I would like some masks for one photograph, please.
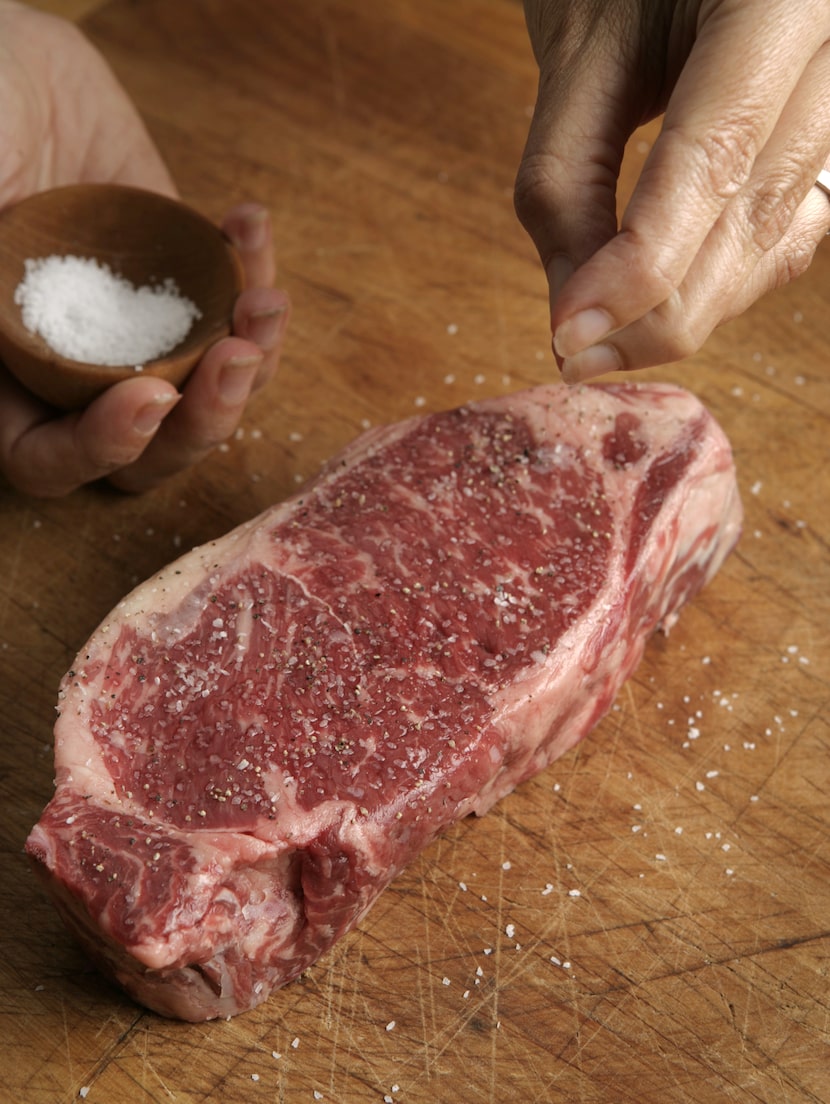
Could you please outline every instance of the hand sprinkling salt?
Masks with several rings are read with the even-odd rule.
[[[26,261],[24,278],[16,289],[14,299],[21,309],[23,323],[30,332],[39,334],[57,354],[73,360],[98,365],[140,365],[164,355],[181,342],[201,314],[195,304],[181,294],[175,282],[169,278],[156,285],[137,287],[93,258],[55,255]]]

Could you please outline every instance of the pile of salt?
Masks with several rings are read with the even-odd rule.
[[[25,262],[25,275],[15,292],[15,301],[21,308],[23,323],[30,332],[39,334],[56,353],[69,359],[96,365],[140,365],[164,355],[180,343],[201,314],[193,302],[181,294],[175,282],[168,278],[158,285],[137,287],[92,258],[54,255]]]

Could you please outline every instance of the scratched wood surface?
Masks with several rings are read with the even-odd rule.
[[[214,218],[238,198],[255,197],[271,206],[280,244],[281,278],[295,305],[281,381],[257,401],[240,433],[198,469],[139,499],[90,488],[59,502],[36,502],[0,489],[0,821],[3,835],[0,889],[0,1099],[28,1104],[187,1104],[206,1101],[444,1102],[830,1102],[828,1015],[828,767],[830,567],[828,305],[830,250],[824,247],[809,274],[718,333],[690,363],[649,373],[688,384],[707,402],[734,442],[747,516],[743,542],[713,584],[683,615],[668,639],[657,638],[612,712],[579,749],[509,797],[483,820],[460,823],[395,882],[360,927],[303,977],[249,1015],[199,1027],[165,1021],[136,1007],[92,972],[32,879],[20,850],[52,787],[50,731],[58,680],[95,624],[129,588],[184,549],[220,533],[288,493],[363,426],[550,379],[544,287],[533,252],[512,214],[510,190],[534,95],[534,71],[518,4],[509,0],[237,0],[113,0],[87,15],[84,25],[134,94],[189,200]],[[624,186],[628,188],[653,134],[647,129],[632,142]]]

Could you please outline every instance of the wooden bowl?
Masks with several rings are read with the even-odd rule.
[[[44,191],[0,212],[0,359],[26,388],[50,404],[65,410],[83,407],[112,384],[137,374],[135,365],[111,366],[82,363],[57,354],[42,338],[26,329],[14,294],[24,275],[24,261],[55,255],[73,255],[97,260],[138,287],[173,279],[182,295],[191,300],[201,313],[182,342],[162,358],[146,362],[140,370],[180,386],[208,347],[231,332],[233,305],[245,282],[240,258],[220,230],[198,212],[173,199],[140,189],[112,184],[82,184]]]

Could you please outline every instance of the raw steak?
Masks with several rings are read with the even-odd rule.
[[[646,639],[713,575],[738,538],[740,513],[729,446],[722,432],[694,397],[669,385],[548,386],[369,432],[352,444],[304,491],[223,537],[189,553],[130,594],[97,629],[62,684],[56,734],[57,790],[26,845],[67,923],[94,959],[139,1001],[161,1013],[194,1021],[246,1011],[299,974],[358,922],[388,882],[439,832],[470,812],[480,813],[578,742],[609,708],[620,685],[639,660]]]

